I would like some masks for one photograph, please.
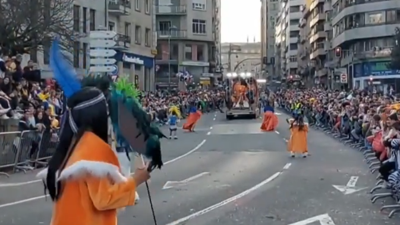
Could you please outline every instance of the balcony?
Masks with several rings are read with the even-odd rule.
[[[317,31],[319,32],[316,32],[312,35],[311,35],[310,39],[310,43],[312,43],[318,40],[318,39],[325,38],[326,38],[326,32],[324,31]]]
[[[312,27],[316,24],[317,24],[318,21],[324,21],[326,18],[326,14],[324,13],[320,13],[318,14],[314,17],[311,19],[310,23],[310,27]]]
[[[156,9],[156,15],[163,15],[172,16],[174,15],[178,16],[185,15],[187,14],[187,10],[186,6],[182,6],[184,5],[180,6],[157,6]]]
[[[297,43],[298,41],[298,37],[290,37],[289,40],[290,43]]]
[[[108,9],[109,13],[115,16],[119,16],[128,15],[130,14],[131,6],[131,2],[128,0],[110,0],[108,4]]]
[[[291,69],[298,68],[298,62],[289,62],[287,65],[287,67]]]
[[[323,0],[313,0],[310,6],[310,9],[309,10],[311,11],[317,7],[318,5],[318,4],[326,2]]]
[[[157,35],[158,39],[178,39],[187,38],[187,31],[185,30],[159,30],[158,32],[157,30]]]
[[[361,39],[370,39],[383,37],[388,36],[393,36],[394,32],[398,26],[398,21],[384,22],[377,24],[363,24],[366,22],[362,21],[356,25],[358,26],[351,26],[347,27],[342,31],[332,40],[333,46],[331,47],[335,48],[346,42]]]
[[[322,55],[325,55],[326,54],[325,47],[324,43],[317,43],[315,49],[314,47],[310,55],[310,59],[312,60]]]
[[[126,49],[130,48],[131,41],[131,37],[127,35],[121,34],[117,34],[117,36],[115,38],[116,43],[115,48],[120,49]]]
[[[392,51],[393,47],[376,47],[376,49],[368,51],[359,52],[355,52],[353,57],[359,60],[373,59],[384,58],[390,58],[391,56]]]
[[[386,0],[356,0],[352,1],[344,1],[345,4],[340,4],[340,7],[333,11],[332,15],[333,19],[333,24],[335,25],[346,16],[353,14],[356,12],[362,12],[379,11],[389,9],[395,9],[399,8],[400,4],[400,2],[398,1]],[[331,5],[335,5],[335,2],[339,0],[333,0],[331,4]]]

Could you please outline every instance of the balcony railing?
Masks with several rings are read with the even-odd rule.
[[[108,8],[109,12],[118,15],[124,15],[129,14],[130,8],[131,8],[131,4],[130,0],[110,0],[108,4]]]
[[[357,29],[355,28],[371,27],[375,26],[390,25],[400,23],[400,18],[398,18],[392,21],[388,21],[380,22],[372,24],[365,24],[365,22],[364,20],[354,21],[355,22],[350,24],[356,24],[354,25],[349,25],[348,27],[344,27],[344,29],[338,29],[338,32],[337,32],[335,37],[332,38],[335,38],[341,34],[348,30]]]
[[[123,34],[117,34],[117,36],[115,38],[116,43],[115,48],[129,48],[131,43],[131,37],[127,35]]]
[[[187,9],[185,5],[184,7],[183,5],[181,6],[157,6],[156,9],[156,14],[161,15],[172,15],[185,14],[187,13]]]
[[[187,31],[185,30],[160,30],[156,32],[159,39],[165,39],[172,38],[170,39],[183,38],[187,38]]]
[[[393,47],[378,47],[380,48],[368,51],[356,52],[354,53],[354,57],[361,60],[363,59],[382,58],[386,58],[391,56],[392,51]]]
[[[340,13],[342,10],[348,7],[352,7],[350,6],[365,4],[377,2],[389,1],[391,0],[354,0],[352,1],[344,1],[344,4],[341,5],[333,10],[333,14],[332,12],[333,17]]]

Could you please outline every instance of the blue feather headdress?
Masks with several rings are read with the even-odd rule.
[[[59,42],[58,38],[53,41],[50,51],[50,66],[53,71],[54,78],[60,86],[64,93],[67,98],[71,97],[73,94],[81,90],[81,84],[73,67],[65,58],[62,54],[60,49]]]

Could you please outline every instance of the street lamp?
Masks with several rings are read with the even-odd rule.
[[[171,42],[172,30],[176,30],[177,28],[175,26],[171,26],[170,28],[169,26],[168,32],[169,30],[168,43],[169,58],[168,63],[168,74],[169,72],[168,81],[168,88],[170,92],[171,88]],[[178,81],[179,83],[179,80]]]

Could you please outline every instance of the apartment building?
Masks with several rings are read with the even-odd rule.
[[[332,0],[332,18],[331,22],[333,29],[332,47],[335,49],[341,49],[341,57],[333,60],[337,67],[342,71],[347,72],[348,82],[348,87],[371,88],[386,91],[390,85],[398,90],[400,86],[400,76],[399,72],[388,68],[387,65],[390,61],[391,48],[395,45],[393,35],[396,27],[400,27],[400,1],[396,0],[373,0],[369,1],[357,0],[352,1],[338,0]]]
[[[261,50],[261,56],[264,62],[263,69],[266,74],[270,75],[275,76],[275,26],[276,18],[280,11],[279,0],[261,0]]]
[[[276,43],[279,43],[280,60],[281,74],[285,76],[289,75],[293,75],[297,74],[298,64],[297,59],[298,51],[298,44],[297,42],[300,31],[299,24],[303,14],[300,9],[305,4],[305,0],[294,0],[290,1],[285,1],[281,2],[281,9],[279,14],[279,18],[277,18],[277,23],[275,27]]]
[[[309,41],[311,49],[310,55],[310,59],[315,70],[315,77],[317,84],[322,77],[327,76],[327,71],[324,66],[326,57],[327,50],[326,41],[326,33],[324,29],[325,20],[326,16],[324,10],[324,0],[313,0],[309,8],[310,14],[310,24],[309,22],[310,30]]]
[[[311,62],[310,57],[311,50],[309,37],[311,33],[310,25],[311,19],[310,7],[312,0],[307,0],[305,5],[301,7],[301,12],[303,13],[303,17],[300,20],[299,26],[300,30],[298,38],[298,52],[297,56],[298,68],[298,74],[303,78],[303,82],[308,86],[312,85],[314,81],[314,75],[315,71],[314,67]]]
[[[110,0],[108,3],[108,23],[107,21],[108,30],[112,30],[118,33],[117,38],[117,47],[116,45],[117,54],[115,57],[117,60],[120,73],[128,75],[132,81],[135,81],[142,90],[154,90],[155,74],[155,68],[154,57],[156,53],[156,38],[154,34],[153,23],[154,18],[153,5],[153,0]]]
[[[157,85],[162,86],[170,81],[177,85],[179,80],[174,75],[182,71],[186,71],[194,77],[195,82],[199,81],[202,76],[209,76],[215,72],[217,60],[216,53],[218,52],[216,44],[216,38],[220,39],[220,0],[156,0],[156,21],[158,40],[157,48],[158,52],[156,59],[157,69],[156,81]]]

